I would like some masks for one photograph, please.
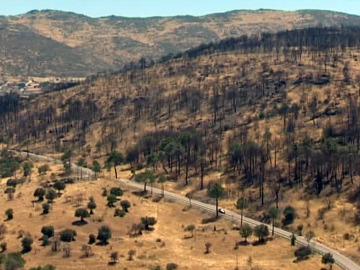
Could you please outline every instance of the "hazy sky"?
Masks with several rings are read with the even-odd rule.
[[[34,9],[52,9],[70,11],[83,14],[94,17],[113,15],[135,17],[159,16],[182,15],[201,15],[218,12],[222,12],[237,9],[256,9],[263,8],[287,10],[308,9],[322,9],[340,11],[348,13],[360,15],[360,0],[296,0],[236,0],[0,0],[0,15],[14,15],[24,13]]]

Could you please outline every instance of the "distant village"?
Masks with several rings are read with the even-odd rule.
[[[0,79],[0,95],[3,95],[7,93],[18,93],[22,98],[26,98],[32,96],[41,94],[48,91],[57,90],[67,88],[75,85],[79,83],[82,79],[72,80],[74,79],[46,78],[4,78]]]

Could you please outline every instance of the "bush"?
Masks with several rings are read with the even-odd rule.
[[[268,236],[269,235],[269,231],[268,226],[262,224],[260,225],[255,226],[254,231],[254,235],[258,237],[259,238],[259,242],[264,242],[264,238]]]
[[[146,230],[150,230],[150,226],[154,226],[157,222],[157,220],[153,217],[143,217],[141,218],[141,222],[144,226],[145,231]]]
[[[101,226],[98,231],[98,234],[97,239],[100,240],[103,244],[107,244],[109,239],[112,237],[111,230],[108,226]]]
[[[46,193],[46,191],[42,188],[37,188],[34,193],[34,197],[37,197],[39,201],[43,201],[44,197]]]
[[[114,207],[114,203],[118,202],[117,201],[117,197],[113,194],[110,194],[107,198],[108,203],[107,206],[110,207]]]
[[[18,269],[22,269],[25,264],[26,261],[23,259],[20,253],[12,253],[8,254],[4,260],[3,266],[4,265],[6,270]]]
[[[50,210],[50,204],[46,203],[44,203],[43,205],[42,203],[43,213],[44,214],[48,214]]]
[[[89,242],[87,243],[91,244],[94,244],[96,241],[96,236],[94,234],[90,234],[89,237]]]
[[[168,263],[166,266],[166,270],[176,270],[178,267],[178,265],[174,263]]]
[[[128,212],[128,210],[131,206],[130,202],[127,200],[122,200],[120,204],[125,212]]]
[[[49,238],[53,237],[54,235],[54,227],[52,226],[44,226],[43,228],[42,226],[41,233]]]
[[[57,194],[55,190],[53,189],[48,189],[46,196],[46,200],[47,199],[49,203],[52,203],[53,201],[57,196]]]
[[[282,222],[284,226],[291,224],[292,224],[296,216],[296,212],[294,208],[290,206],[287,206],[284,210],[283,212],[284,218],[282,221]]]
[[[49,165],[47,164],[45,164],[38,168],[38,172],[41,176],[41,174],[46,174],[50,169]]]
[[[114,216],[115,217],[119,216],[120,217],[124,217],[126,214],[124,210],[120,209],[115,209]]]
[[[123,194],[123,190],[121,188],[117,187],[113,187],[112,189],[111,187],[110,194],[112,194],[116,196],[122,196]]]
[[[6,251],[7,247],[7,244],[8,243],[4,242],[0,244],[0,248],[2,253]]]
[[[45,246],[49,245],[49,237],[45,235],[42,236],[42,241],[43,241],[42,245]]]
[[[60,191],[65,190],[66,186],[64,182],[60,181],[56,181],[54,185],[54,188],[58,191],[58,195],[60,195]]]
[[[310,247],[306,246],[302,246],[304,247],[299,247],[294,253],[297,258],[298,261],[299,259],[299,261],[307,259],[310,254],[312,253]]]
[[[75,241],[75,236],[77,235],[75,230],[67,229],[66,229],[60,232],[60,240],[64,242],[68,242]]]
[[[30,270],[54,270],[56,269],[55,266],[51,265],[47,265],[43,267],[41,266],[39,266],[35,268],[30,268]]]
[[[5,212],[6,217],[7,215],[8,220],[12,220],[13,218],[13,209],[9,208],[11,209],[7,209]]]
[[[23,238],[21,242],[23,249],[23,251],[24,253],[32,251],[31,250],[31,246],[33,242],[33,239],[29,237],[24,237],[26,238]]]

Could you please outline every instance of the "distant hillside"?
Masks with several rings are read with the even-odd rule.
[[[43,11],[35,10],[23,15],[8,17],[0,17],[0,73],[39,76],[86,76],[100,71],[119,68],[125,63],[131,61],[137,61],[142,57],[155,59],[167,54],[186,50],[197,45],[227,38],[240,36],[246,34],[250,35],[265,32],[275,32],[297,28],[303,28],[320,25],[325,26],[360,25],[360,17],[346,14],[328,11],[306,10],[290,12],[266,10],[250,11],[234,11],[198,17],[188,16],[140,18],[129,18],[112,16],[100,18],[92,18],[73,13],[47,10]]]

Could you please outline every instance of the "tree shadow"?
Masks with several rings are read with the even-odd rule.
[[[77,220],[77,221],[72,222],[72,225],[77,226],[83,226],[88,224],[88,222],[84,220],[82,221]]]
[[[102,242],[99,242],[94,245],[99,246],[106,246],[110,243],[106,242],[107,243]]]
[[[252,242],[253,247],[254,246],[257,246],[266,245],[267,241],[267,239],[262,239],[264,240],[259,240]]]
[[[136,196],[143,197],[147,195],[148,193],[148,191],[133,191],[132,194]]]
[[[108,262],[108,265],[110,266],[114,266],[118,263],[116,262]]]

